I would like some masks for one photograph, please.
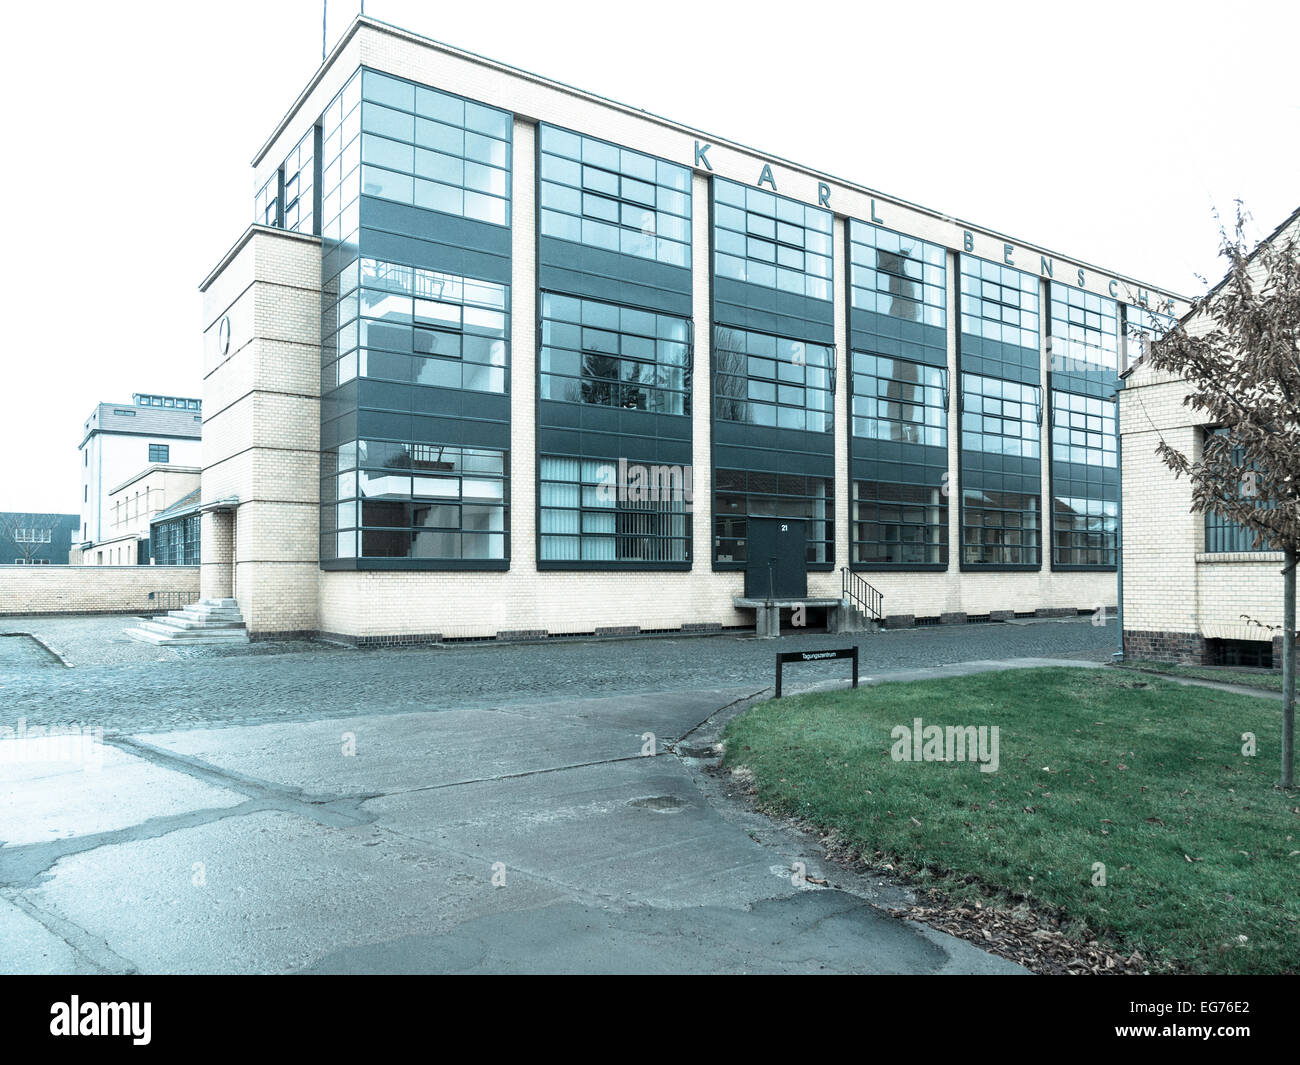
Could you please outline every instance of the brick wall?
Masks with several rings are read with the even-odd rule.
[[[714,573],[706,559],[689,572],[636,573],[537,572],[519,568],[503,573],[425,572],[320,572],[320,630],[336,634],[367,637],[436,633],[448,638],[491,637],[502,631],[526,630],[552,633],[592,633],[601,628],[635,626],[641,630],[677,630],[692,624],[739,626],[754,624],[753,611],[737,611],[731,602],[743,589],[743,573]],[[1105,607],[1109,617],[1116,611],[1114,574],[1064,573],[1017,573],[944,575],[946,574],[866,574],[884,593],[886,614],[931,617],[1034,611],[1046,605],[1063,615]],[[808,574],[808,598],[838,598],[841,576],[835,572]],[[287,631],[305,626],[275,625]]]
[[[66,614],[159,613],[166,612],[148,598],[151,592],[178,592],[197,597],[200,583],[199,567],[191,566],[43,566],[39,567],[0,565],[0,616],[17,616],[39,614]]]
[[[201,578],[201,595],[205,598],[229,598],[232,593],[233,563],[233,526],[231,512],[222,510],[203,513],[201,517]]]
[[[1206,644],[1204,638],[1193,632],[1131,630],[1126,628],[1123,637],[1124,652],[1127,658],[1191,664],[1199,664],[1204,661]]]
[[[1267,641],[1273,638],[1265,626],[1281,624],[1283,581],[1281,574],[1283,559],[1282,553],[1253,552],[1236,554],[1198,555],[1195,562],[1197,581],[1196,615],[1200,634],[1208,638]]]

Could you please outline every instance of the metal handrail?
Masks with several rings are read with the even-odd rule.
[[[162,591],[150,591],[147,596],[152,608],[166,610],[181,609],[197,601],[198,597],[196,593],[170,590]]]
[[[859,575],[850,571],[847,567],[842,567],[842,596],[872,618],[883,621],[883,594]]]

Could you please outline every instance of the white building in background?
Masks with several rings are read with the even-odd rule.
[[[172,504],[192,488],[193,473],[201,466],[201,400],[194,398],[135,393],[129,403],[100,403],[85,421],[83,438],[79,446],[82,492],[79,528],[72,539],[81,546],[81,562],[88,564],[130,564],[148,560],[147,554],[140,558],[138,539],[148,536],[149,518]],[[139,501],[131,492],[144,493]]]

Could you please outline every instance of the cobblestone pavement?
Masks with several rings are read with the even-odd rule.
[[[15,670],[41,669],[58,668],[59,662],[55,657],[30,636],[19,633],[0,633],[0,674]]]
[[[32,657],[0,654],[0,715],[45,724],[78,724],[113,734],[368,714],[457,709],[634,692],[680,691],[751,686],[755,692],[772,684],[776,651],[859,645],[862,676],[966,661],[1031,657],[1107,660],[1115,644],[1115,622],[1098,627],[1084,620],[916,628],[856,636],[802,635],[765,640],[729,635],[694,637],[361,650],[305,641],[255,644],[243,651],[169,650],[131,642],[121,635],[130,618],[4,618],[3,632],[33,632],[62,655],[71,668],[49,668]],[[787,683],[805,683],[845,676],[847,662],[802,665],[787,675]]]

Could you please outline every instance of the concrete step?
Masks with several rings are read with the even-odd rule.
[[[181,609],[201,613],[229,613],[238,614],[240,610],[237,604],[231,604],[204,602],[185,604]]]
[[[232,622],[242,624],[242,615],[237,611],[215,611],[211,612],[195,611],[187,609],[169,611],[167,615],[182,620],[197,623],[217,623]]]
[[[841,607],[843,614],[843,627],[841,631],[848,633],[859,633],[863,634],[878,632],[882,627],[882,622],[850,602],[844,602]]]
[[[144,623],[139,626],[125,630],[125,634],[135,640],[156,645],[170,646],[187,645],[225,645],[229,644],[244,645],[250,642],[246,632],[242,630],[223,632],[180,632],[173,630],[158,632],[153,623]]]
[[[204,619],[198,620],[173,614],[154,617],[151,621],[175,630],[184,631],[217,630],[236,628],[244,628],[242,619],[222,620]]]
[[[216,645],[247,644],[249,640],[241,615],[233,599],[210,599],[145,620],[125,632],[130,638],[156,645]]]
[[[136,627],[156,634],[181,638],[192,638],[231,639],[247,635],[243,626],[232,627],[185,629],[167,623],[167,619],[142,620]]]

